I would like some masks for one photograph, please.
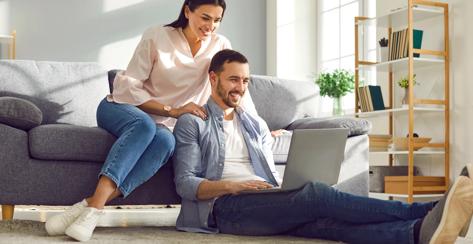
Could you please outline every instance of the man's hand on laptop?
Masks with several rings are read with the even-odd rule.
[[[243,191],[251,191],[258,190],[274,188],[272,187],[274,186],[264,181],[252,180],[248,180],[250,181],[234,182],[230,182],[228,186],[229,188],[229,192],[232,194],[237,194]]]
[[[274,137],[276,137],[281,136],[286,134],[290,134],[290,132],[286,130],[282,129],[279,130],[271,131],[271,135]]]

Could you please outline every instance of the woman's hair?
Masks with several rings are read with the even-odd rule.
[[[185,28],[188,24],[188,20],[185,15],[185,8],[187,5],[192,12],[200,6],[209,4],[210,5],[214,5],[222,7],[223,9],[222,17],[225,12],[226,6],[225,0],[185,0],[181,9],[178,19],[171,23],[164,26],[171,26],[169,27],[180,28],[178,27]]]

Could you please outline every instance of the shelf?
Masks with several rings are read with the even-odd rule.
[[[410,152],[408,151],[370,151],[370,154],[381,155],[406,155]],[[414,155],[442,155],[446,153],[443,151],[424,150],[423,150],[417,150],[419,151],[414,151]]]
[[[13,39],[14,37],[10,35],[1,35],[0,33],[0,39]]]
[[[382,62],[370,61],[367,56],[366,50],[359,47],[365,47],[367,38],[365,33],[368,28],[375,28],[378,34],[388,35],[396,31],[407,29],[411,30],[417,27],[424,26],[424,31],[439,30],[431,32],[438,36],[442,36],[443,42],[448,44],[448,4],[441,1],[429,1],[415,0],[413,1],[405,1],[408,6],[393,10],[387,15],[374,18],[356,17],[354,29],[355,63],[355,91],[359,91],[361,80],[360,76],[370,80],[379,75],[386,76],[388,84],[384,89],[388,91],[388,95],[392,102],[390,106],[383,110],[364,112],[360,111],[347,116],[353,116],[368,119],[384,116],[388,121],[384,122],[389,129],[389,134],[396,134],[395,125],[402,123],[393,117],[401,119],[407,117],[403,123],[408,129],[412,133],[417,125],[415,119],[420,114],[434,112],[434,125],[437,117],[444,122],[445,141],[441,143],[431,143],[412,140],[411,148],[421,148],[420,150],[408,151],[404,143],[397,147],[389,146],[388,148],[382,138],[378,141],[372,140],[373,150],[369,155],[389,155],[389,163],[393,163],[396,159],[393,155],[425,155],[432,158],[436,162],[441,160],[445,163],[434,166],[443,168],[444,176],[429,177],[415,176],[413,181],[409,181],[407,177],[390,179],[386,191],[396,193],[370,193],[370,197],[387,198],[391,197],[404,198],[411,204],[414,198],[433,198],[442,197],[450,180],[449,175],[445,174],[450,166],[449,158],[445,157],[449,149],[449,106],[449,99],[448,87],[450,83],[448,75],[450,71],[449,45],[434,48],[443,50],[428,50],[424,44],[424,49],[413,49],[411,44],[409,54],[419,54],[419,57],[408,57]],[[408,73],[412,74],[420,71],[425,72],[433,72],[443,74],[445,88],[441,99],[435,97],[415,98],[411,101],[412,107],[406,106],[395,106],[393,102],[395,90],[392,86],[395,82],[393,77],[404,76]],[[415,165],[413,157],[408,157],[407,162],[409,166]],[[413,190],[413,194],[407,194],[407,189]],[[427,39],[437,42],[430,35]],[[383,145],[385,150],[378,151]],[[359,71],[368,71],[367,75]],[[437,21],[444,21],[441,26]],[[359,95],[355,103],[360,101]],[[360,61],[361,56],[366,59]],[[440,32],[442,25],[444,31]],[[368,98],[374,100],[369,96],[363,96]],[[376,99],[380,96],[375,94]]]
[[[409,111],[409,107],[400,107],[402,108],[387,109],[368,112],[358,112],[360,113],[348,114],[344,116],[350,116],[369,117],[373,117],[377,116],[386,115],[392,112],[395,113],[401,112],[405,112]],[[444,108],[438,107],[414,107],[414,111],[427,112],[445,112]]]
[[[394,28],[401,27],[405,27],[407,24],[408,14],[408,10],[407,6],[402,8],[397,9],[386,15],[374,18],[367,18],[369,19],[359,21],[357,25],[375,25],[379,27],[383,27],[387,28],[390,27]],[[443,16],[443,9],[439,7],[414,6],[413,9],[414,22],[418,22],[432,18],[437,17]]]
[[[369,197],[374,198],[386,198],[391,197],[404,198],[408,198],[408,195],[406,194],[393,194],[385,193],[369,192]],[[414,194],[413,197],[416,198],[440,198],[444,196],[444,194]]]
[[[360,64],[357,70],[369,71],[370,70],[376,68],[377,71],[388,72],[394,72],[399,71],[408,70],[408,62],[409,58],[401,58],[403,59],[398,59],[390,61],[378,63],[360,61]],[[434,58],[414,58],[414,68],[420,68],[435,65],[444,65],[444,59]]]

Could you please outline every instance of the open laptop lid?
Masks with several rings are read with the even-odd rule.
[[[282,190],[291,190],[299,188],[307,183],[316,181],[324,183],[328,185],[335,185],[338,181],[341,165],[344,158],[345,145],[348,134],[348,129],[308,129],[294,130],[292,137],[282,185]]]

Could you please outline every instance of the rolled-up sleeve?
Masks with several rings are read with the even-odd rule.
[[[114,82],[113,99],[115,102],[136,105],[140,105],[151,99],[151,95],[144,88],[144,82],[149,79],[157,54],[156,47],[152,38],[151,39],[152,30],[146,31],[138,45],[130,62],[126,70],[118,73],[115,78]]]
[[[271,149],[274,142],[274,139],[271,134],[270,130],[267,125],[265,121],[263,119],[259,118],[261,127],[262,143],[264,155],[266,156],[267,162],[270,169],[274,177],[280,186],[282,182],[282,180],[276,168],[274,161],[272,149]]]
[[[195,117],[186,113],[179,118],[174,129],[174,133],[176,140],[176,147],[173,159],[175,178],[176,189],[178,194],[183,198],[190,200],[197,200],[197,191],[200,184],[204,179],[204,178],[199,177],[202,166],[201,157],[201,149],[199,143],[199,136],[198,125]]]

